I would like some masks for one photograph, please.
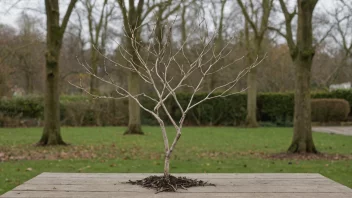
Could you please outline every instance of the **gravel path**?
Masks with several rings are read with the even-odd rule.
[[[320,132],[334,134],[339,134],[343,135],[352,136],[352,126],[335,126],[337,127],[329,126],[323,126],[319,127],[312,127],[313,132]]]

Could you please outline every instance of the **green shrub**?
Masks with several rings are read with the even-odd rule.
[[[350,106],[347,100],[341,99],[314,99],[311,101],[312,111],[312,121],[321,122],[342,121],[346,120],[348,115],[350,111]]]
[[[63,125],[76,126],[90,126],[127,125],[128,121],[128,104],[127,100],[113,100],[105,99],[95,100],[83,95],[77,96],[60,96],[60,103],[61,120]],[[190,110],[185,120],[185,125],[199,125],[203,126],[212,125],[232,126],[237,125],[242,125],[246,117],[246,94],[237,94],[224,98],[210,99]],[[294,109],[294,94],[290,92],[288,93],[258,93],[257,104],[257,116],[259,122],[277,126],[292,126]],[[43,97],[37,96],[30,96],[26,97],[18,97],[10,99],[4,99],[0,100],[0,114],[6,117],[15,117],[20,115],[25,118],[30,118],[43,119]],[[341,91],[312,93],[312,98],[338,98],[347,100],[351,105],[352,101],[352,91],[346,90]],[[177,105],[171,97],[166,102],[166,106],[171,114],[176,120],[180,119],[181,115]],[[154,117],[147,112],[142,110],[142,124],[149,125],[159,125]],[[192,95],[186,93],[178,93],[177,97],[180,103],[185,108]],[[145,98],[141,103],[149,109],[153,109],[156,103]],[[205,93],[195,94],[192,104],[196,103],[205,97]],[[166,124],[171,124],[165,112],[161,109],[159,113]]]
[[[294,94],[292,93],[260,93],[262,94],[258,94],[257,102],[258,114],[258,120],[262,121],[263,122],[271,122],[277,125],[278,126],[288,126],[292,125],[293,116],[294,110]]]
[[[336,90],[332,92],[324,92],[314,93],[312,94],[312,98],[332,98],[343,99],[347,100],[349,104],[352,104],[352,91],[350,90]],[[352,108],[351,110],[350,108],[350,113],[352,112]],[[351,108],[351,106],[349,107]]]
[[[38,96],[29,96],[25,97],[15,97],[11,99],[1,99],[0,102],[0,112],[5,115],[11,117],[15,117],[21,115],[21,117],[32,118],[42,118],[43,116],[44,105],[43,104],[43,98]]]
[[[64,125],[75,126],[119,126],[128,124],[128,119],[127,100],[115,100],[107,99],[97,100],[89,99],[85,98],[85,100],[73,100],[70,102],[66,102],[64,103],[63,123]]]

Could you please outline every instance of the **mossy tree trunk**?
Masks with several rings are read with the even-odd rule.
[[[46,39],[47,49],[45,57],[46,59],[45,87],[44,110],[44,128],[42,136],[37,145],[64,145],[65,143],[61,137],[60,128],[60,118],[59,87],[59,62],[60,52],[62,44],[63,35],[69,19],[71,13],[77,0],[71,0],[66,13],[60,26],[59,4],[59,0],[45,0],[46,13],[47,21],[47,41]]]
[[[315,49],[313,46],[313,41],[312,20],[313,12],[318,0],[297,0],[298,12],[297,44],[297,54],[294,58],[295,72],[295,97],[294,120],[294,132],[292,142],[287,152],[296,153],[317,153],[313,140],[311,128],[311,108],[310,85],[312,61],[315,53]]]
[[[294,132],[292,142],[288,150],[289,152],[294,153],[316,153],[317,151],[314,144],[312,135],[311,124],[311,102],[310,89],[311,67],[311,58],[306,57],[308,58],[303,60],[297,59],[294,64],[295,66],[295,96],[294,101],[295,105],[294,110]]]

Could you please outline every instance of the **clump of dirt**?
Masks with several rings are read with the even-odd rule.
[[[215,184],[208,183],[201,180],[187,178],[185,177],[177,177],[170,175],[168,179],[164,176],[150,176],[141,180],[131,181],[130,179],[127,183],[134,185],[138,185],[149,189],[155,189],[156,193],[165,192],[176,192],[178,188],[179,189],[186,189],[191,187],[202,186],[215,186]]]
[[[302,153],[298,154],[292,153],[281,153],[277,154],[269,155],[268,158],[273,159],[277,159],[284,160],[288,159],[299,160],[339,160],[348,160],[352,159],[352,155],[333,154],[323,153],[316,153],[318,154],[310,153]]]

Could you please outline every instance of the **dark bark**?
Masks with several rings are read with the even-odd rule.
[[[140,26],[142,23],[144,18],[142,15],[143,10],[144,0],[139,0],[137,6],[134,5],[134,0],[129,1],[129,8],[127,9],[123,0],[117,0],[118,3],[122,12],[125,31],[126,33],[126,49],[131,56],[134,64],[138,65],[139,61],[138,57],[135,50],[138,50],[138,45],[141,41],[140,34],[141,31]],[[143,134],[141,127],[140,111],[140,107],[136,101],[133,98],[129,97],[129,104],[128,102],[129,110],[129,121],[128,128],[125,132],[124,135],[131,134]],[[136,95],[140,93],[139,75],[131,70],[128,77],[128,92],[132,95]],[[138,66],[135,67],[138,69]]]
[[[185,43],[187,38],[186,29],[186,22],[187,24],[186,15],[186,9],[187,9],[186,5],[183,5],[181,15],[181,37],[182,43]]]
[[[297,56],[294,56],[295,74],[295,93],[294,132],[292,142],[287,152],[296,153],[317,153],[313,140],[311,128],[311,106],[310,85],[312,61],[314,56],[315,50],[312,44],[313,40],[312,23],[312,19],[313,13],[317,0],[297,0],[298,10],[297,47]]]
[[[139,124],[130,124],[129,122],[128,128],[124,133],[124,135],[144,135],[143,130],[142,132],[141,125]]]
[[[98,56],[96,50],[93,48],[91,48],[91,61],[92,73],[98,76]],[[99,88],[98,90],[99,82],[98,78],[92,75],[89,77],[91,78],[90,83],[90,93],[99,95]]]
[[[47,21],[47,35],[46,39],[47,49],[45,57],[46,59],[45,87],[44,110],[44,128],[42,136],[37,145],[65,145],[60,132],[60,119],[59,96],[59,61],[60,53],[62,42],[64,32],[68,22],[69,17],[72,11],[77,0],[71,0],[61,26],[59,22],[60,21],[59,10],[59,4],[58,0],[45,0],[46,13]]]

